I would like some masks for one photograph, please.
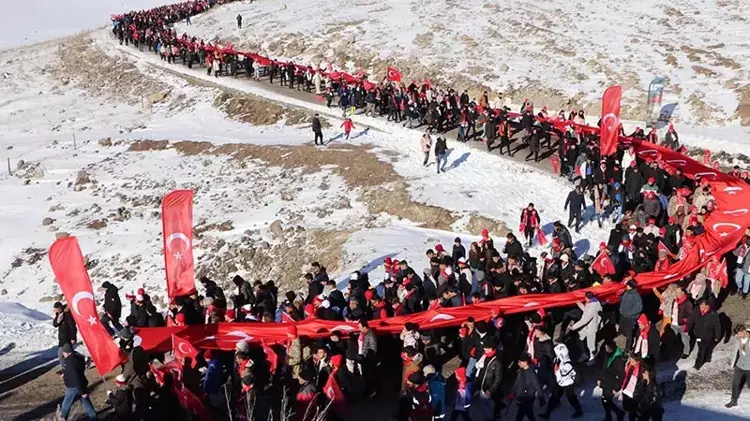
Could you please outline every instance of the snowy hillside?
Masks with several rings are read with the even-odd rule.
[[[384,1],[356,0],[345,3],[331,0],[300,2],[262,0],[228,5],[193,19],[192,26],[178,25],[178,30],[209,39],[216,37],[271,55],[314,65],[332,63],[339,68],[362,69],[383,78],[385,65],[396,65],[406,77],[428,77],[435,81],[448,81],[459,88],[476,86],[473,95],[478,97],[482,85],[511,96],[519,105],[525,97],[557,109],[571,102],[586,106],[589,113],[598,113],[598,101],[604,88],[611,84],[621,84],[624,90],[623,113],[629,119],[642,120],[648,84],[657,75],[669,78],[663,104],[677,103],[677,121],[736,126],[741,118],[750,126],[750,109],[736,114],[740,100],[750,103],[746,88],[749,81],[747,50],[750,25],[740,1],[728,0],[707,3],[695,0],[677,2],[641,0],[625,2],[614,0],[572,3],[558,0],[544,2],[467,0],[463,1],[388,0]],[[240,13],[244,19],[243,29],[236,29],[235,17]]]

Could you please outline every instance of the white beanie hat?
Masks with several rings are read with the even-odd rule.
[[[237,342],[235,346],[235,350],[236,352],[247,353],[250,351],[250,347],[248,342],[245,340],[241,340]]]

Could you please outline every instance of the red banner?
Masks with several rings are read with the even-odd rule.
[[[52,268],[58,283],[69,306],[79,331],[100,375],[104,375],[122,363],[126,358],[102,325],[97,312],[92,286],[77,239],[73,237],[65,237],[54,242],[49,251],[49,257]]]
[[[182,384],[182,375],[183,369],[181,364],[178,361],[174,360],[157,368],[151,365],[151,371],[154,375],[154,377],[159,384],[163,386],[165,374],[170,373],[172,377],[172,390],[177,397],[182,407],[186,408],[196,414],[201,421],[208,421],[212,420],[211,414],[204,404],[202,400]]]
[[[602,156],[608,156],[616,153],[618,140],[620,121],[620,106],[622,90],[620,86],[612,86],[605,90],[602,101],[601,122],[601,144],[600,148]]]
[[[195,290],[193,254],[192,250],[193,232],[193,217],[192,212],[193,192],[189,190],[176,190],[165,196],[162,203],[162,214],[165,264],[168,296],[172,298],[177,296],[186,295]]]

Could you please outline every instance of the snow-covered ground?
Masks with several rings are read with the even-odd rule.
[[[93,33],[95,47],[137,66],[130,70],[155,78],[171,97],[195,98],[193,102],[175,109],[168,101],[146,108],[81,89],[52,73],[61,66],[55,43],[0,54],[7,75],[0,85],[0,149],[10,162],[12,175],[0,174],[0,231],[0,346],[0,368],[43,353],[56,345],[56,333],[51,324],[51,304],[60,294],[44,254],[58,233],[65,232],[79,237],[95,288],[106,279],[121,286],[123,294],[145,285],[152,295],[164,297],[159,204],[162,195],[175,188],[195,188],[194,220],[201,233],[196,244],[196,269],[217,267],[216,257],[253,250],[274,250],[297,238],[314,241],[313,231],[336,234],[322,237],[324,241],[342,235],[339,270],[332,274],[343,280],[352,270],[367,270],[375,280],[382,278],[382,259],[388,256],[409,261],[417,270],[426,266],[424,251],[440,243],[449,248],[457,235],[467,244],[475,238],[465,228],[472,211],[503,222],[515,231],[520,210],[530,202],[535,202],[548,234],[551,222],[568,216],[561,208],[571,185],[547,173],[451,141],[447,173],[436,175],[434,165],[423,167],[418,132],[396,127],[378,119],[355,118],[355,124],[368,125],[372,130],[355,129],[356,137],[347,143],[338,136],[339,114],[317,104],[290,98],[243,80],[207,78],[203,72],[165,64],[151,55],[114,45],[105,30]],[[295,148],[312,142],[308,127],[283,124],[256,126],[231,120],[211,105],[217,89],[186,82],[179,74],[263,97],[327,117],[332,127],[325,130],[325,139],[334,139],[328,149],[346,146],[351,155],[375,153],[384,172],[391,170],[406,183],[410,201],[441,207],[458,218],[447,230],[425,229],[412,220],[370,211],[364,193],[375,186],[354,186],[346,176],[347,162],[312,169],[288,167],[272,154],[292,159]],[[680,404],[669,403],[667,419],[699,420],[709,417],[750,416],[750,393],[743,397],[740,408],[727,412],[720,405],[727,399],[724,389],[709,393],[685,395]],[[187,140],[261,148],[249,152],[250,159],[236,159],[229,154],[188,153],[174,143]],[[609,234],[589,224],[574,238],[579,254],[591,250]],[[728,362],[724,346],[706,369],[722,376]],[[137,140],[167,140],[171,144],[132,151]],[[588,420],[601,418],[596,399],[584,399]],[[306,270],[304,257],[284,268],[301,273]],[[297,253],[311,253],[322,244],[311,243]],[[408,9],[406,5],[386,2],[381,6]],[[567,419],[563,408],[552,419]],[[276,1],[259,1],[251,5],[274,5]],[[302,7],[302,3],[287,5],[287,11]],[[272,227],[279,221],[282,231]]]
[[[434,81],[458,81],[457,88],[470,88],[479,85],[510,94],[518,104],[527,96],[540,104],[565,104],[569,98],[575,103],[596,104],[606,86],[620,83],[624,89],[624,112],[634,117],[644,110],[648,85],[656,75],[668,78],[663,105],[677,103],[677,121],[722,125],[735,123],[740,89],[748,83],[746,51],[750,26],[740,1],[728,0],[708,3],[695,0],[675,2],[646,0],[583,2],[574,4],[560,0],[544,2],[467,0],[458,2],[454,0],[425,1],[421,0],[349,1],[344,8],[338,1],[289,2],[282,0],[263,0],[226,5],[195,18],[190,27],[180,22],[177,29],[208,39],[220,38],[274,57],[293,59],[300,64],[346,66],[349,70],[364,69],[378,80],[384,76],[386,64],[399,64],[407,79],[428,76]],[[244,19],[243,29],[237,29],[235,18],[240,13]]]

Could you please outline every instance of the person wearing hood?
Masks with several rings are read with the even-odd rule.
[[[604,353],[603,364],[597,378],[597,385],[602,389],[602,396],[601,401],[605,414],[604,421],[612,421],[612,414],[614,411],[617,421],[623,421],[625,412],[614,403],[614,396],[620,390],[623,380],[625,365],[627,359],[621,349],[617,347],[614,341],[610,341],[605,342],[603,349]]]
[[[431,421],[433,418],[433,409],[431,401],[431,397],[427,382],[423,373],[419,370],[409,375],[405,382],[406,388],[403,394],[403,405],[400,409],[397,419],[405,421]]]
[[[584,303],[576,303],[582,312],[581,318],[576,322],[568,327],[571,331],[577,332],[581,341],[585,341],[589,355],[589,364],[595,361],[597,348],[596,345],[596,337],[601,319],[600,314],[602,310],[601,304],[591,291],[585,292],[585,299]]]
[[[63,305],[61,302],[55,302],[53,306],[54,312],[53,326],[58,329],[58,351],[57,353],[60,365],[60,374],[65,370],[66,359],[63,354],[63,347],[68,346],[74,348],[77,341],[77,327],[68,306]]]
[[[555,363],[555,374],[557,385],[553,391],[545,412],[541,416],[541,418],[547,419],[560,403],[563,393],[575,411],[570,418],[580,418],[583,414],[582,409],[575,393],[575,386],[577,374],[570,359],[568,350],[565,344],[562,343],[555,346],[554,351],[556,356]]]
[[[446,407],[445,389],[446,379],[439,373],[433,365],[426,365],[423,370],[430,396],[430,400],[433,410],[432,421],[445,419]]]
[[[467,376],[465,367],[460,367],[453,372],[456,380],[456,390],[454,395],[453,408],[451,414],[450,421],[457,421],[458,417],[461,416],[463,421],[472,421],[469,413],[472,401],[472,382]]]

